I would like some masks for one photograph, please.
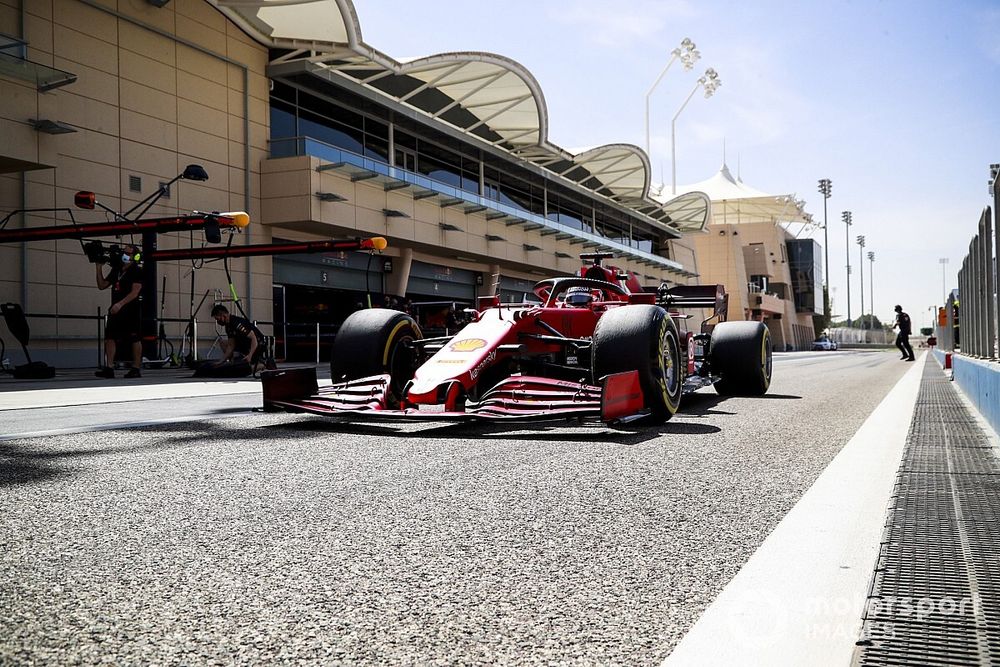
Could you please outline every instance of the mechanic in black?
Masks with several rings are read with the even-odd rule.
[[[142,288],[143,274],[140,264],[141,254],[135,245],[123,245],[121,258],[115,257],[111,263],[111,270],[106,277],[103,272],[103,262],[96,263],[96,281],[99,289],[103,290],[111,287],[112,301],[108,314],[105,335],[105,346],[106,364],[95,373],[100,378],[114,378],[114,366],[118,343],[131,346],[132,367],[123,377],[130,378],[141,378],[141,311],[140,296]]]
[[[914,361],[915,359],[913,350],[908,340],[912,330],[911,320],[909,315],[903,311],[900,305],[895,305],[896,319],[893,328],[899,328],[899,332],[896,339],[895,343],[902,353],[901,360],[910,361]]]
[[[225,327],[228,340],[222,343],[224,355],[218,364],[236,363],[245,359],[252,370],[263,359],[266,349],[265,337],[260,330],[245,318],[231,315],[225,306],[218,304],[213,307],[211,314],[218,324]]]

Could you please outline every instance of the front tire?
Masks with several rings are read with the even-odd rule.
[[[391,375],[389,397],[390,407],[398,407],[404,386],[413,376],[418,358],[416,349],[410,343],[423,337],[418,325],[412,317],[402,312],[388,309],[368,309],[355,312],[346,319],[335,337],[330,365],[331,379],[334,383],[383,374]]]
[[[651,305],[630,305],[611,309],[602,315],[596,326],[592,342],[592,369],[595,382],[610,374],[637,370],[646,408],[654,422],[661,423],[671,418],[679,407],[683,383],[683,371],[679,338],[676,326],[664,309]]]
[[[766,393],[770,385],[772,372],[772,353],[769,329],[761,322],[741,322],[726,322],[716,325],[712,333],[710,353],[710,365],[712,374],[721,377],[715,384],[717,393],[724,396],[760,396]]]

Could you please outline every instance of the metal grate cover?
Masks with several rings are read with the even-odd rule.
[[[1000,461],[986,436],[939,367],[928,358],[895,486],[854,661],[857,666],[906,665],[1000,665]]]

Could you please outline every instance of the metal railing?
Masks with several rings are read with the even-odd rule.
[[[882,328],[871,329],[867,329],[840,327],[836,327],[828,329],[828,338],[840,345],[850,344],[865,345],[885,345],[891,342],[889,333]]]
[[[161,324],[183,324],[180,335],[163,337],[181,357],[197,361],[211,357],[219,340],[224,334],[214,320],[202,321],[197,319],[164,317],[152,320],[154,326],[143,340],[147,342],[153,342],[149,335],[155,335],[158,348],[161,340],[159,333]],[[282,333],[280,359],[287,359],[292,348],[301,343],[300,348],[308,347],[315,350],[315,363],[319,365],[328,361],[321,352],[331,345],[339,326],[331,324],[316,322],[277,322],[254,320],[254,326],[271,328],[273,334]],[[95,335],[59,333],[47,333],[39,335],[31,335],[28,346],[30,350],[38,341],[93,341],[96,352],[96,366],[104,365],[104,330],[106,326],[107,315],[100,306],[94,315],[46,313],[24,313],[27,320],[34,320],[77,321],[81,320],[94,322]],[[5,345],[8,352],[16,352],[17,343]],[[199,349],[199,343],[208,343],[207,347]]]
[[[680,263],[634,246],[631,241],[624,243],[619,239],[608,238],[592,231],[564,224],[535,213],[491,199],[402,168],[391,166],[382,160],[360,155],[308,136],[297,136],[270,140],[270,157],[275,158],[307,155],[320,158],[332,164],[346,165],[433,192],[464,204],[501,213],[513,219],[521,220],[535,228],[546,228],[581,239],[586,247],[601,248],[632,256],[633,259],[675,272],[685,271]]]
[[[997,319],[1000,309],[997,292],[996,259],[1000,254],[1000,234],[994,234],[994,213],[1000,209],[1000,166],[992,165],[991,193],[993,197],[993,209],[987,206],[981,214],[978,225],[978,232],[972,239],[958,275],[958,306],[955,310],[951,297],[945,306],[948,317],[957,310],[958,316],[956,340],[950,341],[961,354],[984,359],[998,359],[997,340],[998,324]]]

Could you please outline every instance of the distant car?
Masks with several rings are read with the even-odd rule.
[[[838,348],[837,343],[826,336],[821,336],[814,341],[813,341],[811,350],[815,351],[836,351]]]

